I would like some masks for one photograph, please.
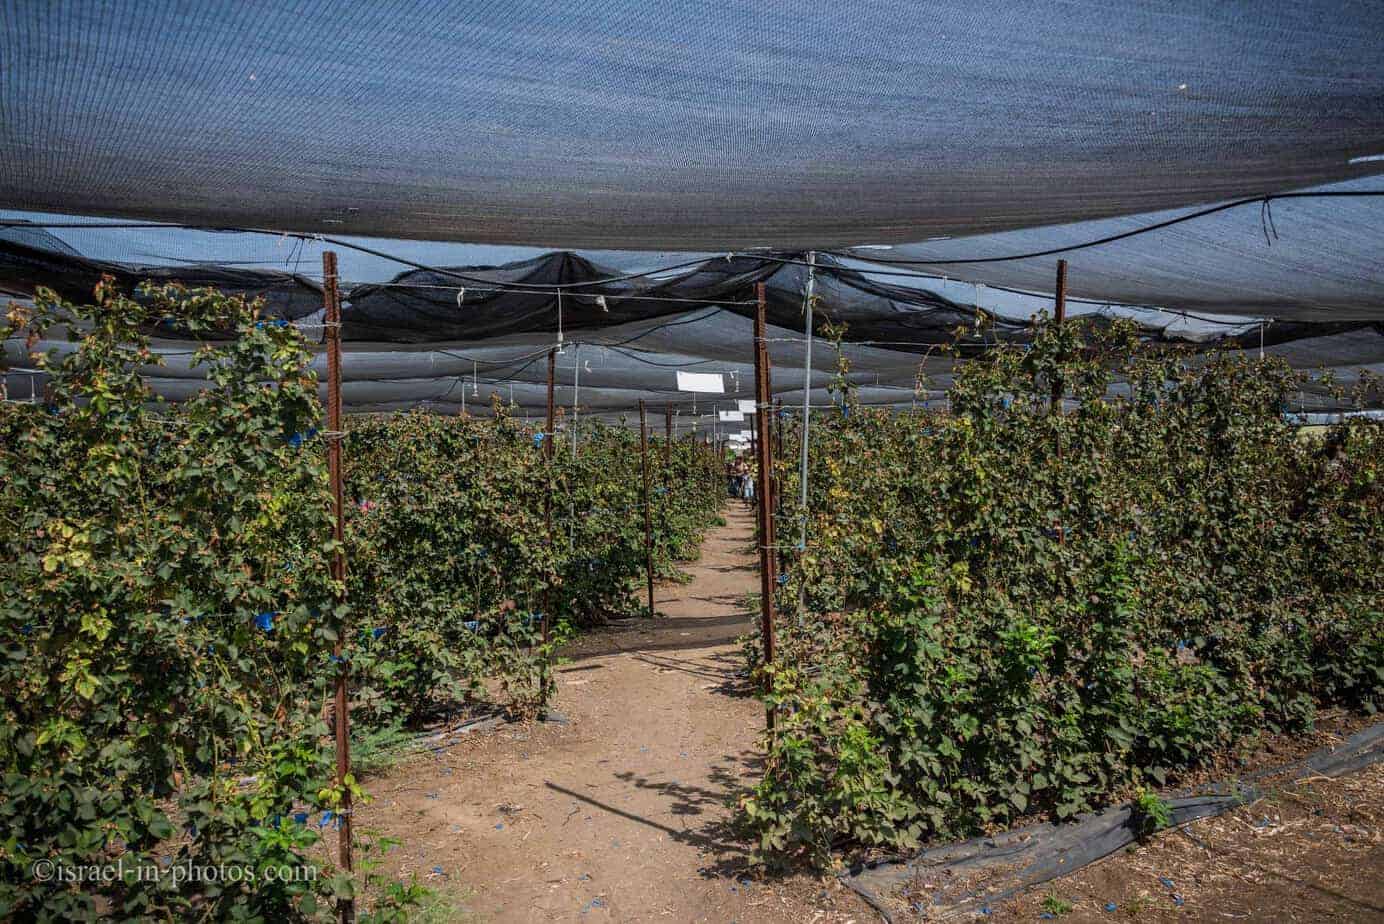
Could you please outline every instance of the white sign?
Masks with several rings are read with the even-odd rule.
[[[723,410],[718,412],[720,422],[744,422],[745,416],[741,411],[727,411]]]
[[[755,400],[751,399],[740,399],[738,402],[738,409],[743,414],[754,414],[757,410],[757,405]]]
[[[721,394],[725,392],[723,375],[718,373],[694,373],[677,371],[677,387],[679,391]]]

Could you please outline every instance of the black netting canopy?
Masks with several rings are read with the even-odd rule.
[[[131,288],[142,279],[176,280],[264,297],[272,313],[320,334],[321,251],[338,250],[345,282],[346,403],[357,410],[487,403],[487,389],[532,410],[543,405],[544,350],[561,340],[560,402],[617,416],[641,399],[700,402],[676,388],[676,371],[724,373],[727,391],[711,408],[748,394],[753,285],[767,285],[777,394],[800,403],[806,378],[803,297],[810,254],[823,317],[840,323],[864,401],[895,406],[938,399],[952,366],[929,351],[962,330],[962,356],[1027,336],[1029,317],[1051,307],[1056,259],[1070,260],[1069,311],[1134,318],[1150,340],[1278,353],[1300,368],[1332,368],[1344,382],[1384,368],[1384,72],[1384,17],[1373,3],[1129,4],[822,3],[448,3],[177,4],[163,0],[82,5],[0,1],[0,289],[26,297],[40,284],[81,299],[103,273]],[[168,395],[197,386],[176,330],[160,330],[169,363],[154,379]],[[41,392],[42,379],[10,343],[9,395]],[[824,402],[834,354],[818,339],[810,400]],[[1309,389],[1299,411],[1330,410],[1326,394]]]
[[[187,4],[170,0],[116,0],[94,4],[6,0],[0,7],[3,137],[0,147],[0,206],[76,213],[147,217],[184,223],[567,247],[801,248],[915,241],[1127,214],[1309,186],[1376,173],[1384,150],[1384,15],[1369,0],[1270,0],[1250,3],[1084,2],[977,3],[973,0],[743,3],[630,0],[596,3],[318,0]]]
[[[268,315],[297,323],[312,340],[321,340],[320,251],[331,247],[342,254],[345,402],[352,411],[385,411],[421,405],[445,412],[487,410],[492,395],[539,416],[546,403],[546,351],[559,343],[558,402],[583,414],[619,418],[643,400],[669,402],[708,428],[710,418],[753,394],[752,324],[757,284],[765,284],[776,397],[798,407],[807,373],[803,304],[809,271],[817,299],[811,403],[826,406],[838,349],[821,336],[827,321],[840,326],[853,381],[865,403],[898,407],[939,404],[955,364],[998,344],[1029,339],[1031,318],[1053,305],[1049,294],[931,274],[840,254],[781,251],[723,255],[543,252],[355,239],[332,243],[259,234],[94,227],[41,230],[39,226],[67,224],[41,219],[0,232],[0,286],[24,296],[43,284],[69,299],[84,299],[104,273],[132,291],[142,279],[175,280],[264,298]],[[1266,315],[1216,314],[1075,297],[1069,313],[1132,319],[1148,341],[1204,348],[1214,346],[1282,356],[1298,368],[1331,371],[1348,386],[1367,370],[1384,373],[1384,324],[1370,319],[1303,321]],[[202,387],[201,373],[188,367],[193,345],[173,329],[153,330],[168,365],[148,371],[161,392],[174,399]],[[6,343],[11,397],[42,396],[43,375],[26,370],[24,343]],[[724,391],[699,397],[678,390],[678,371],[721,374]],[[1295,412],[1321,412],[1337,408],[1324,389],[1310,388],[1302,394]],[[959,360],[937,353],[943,343],[956,347]],[[447,261],[507,257],[498,264]],[[402,259],[428,268],[400,268]]]

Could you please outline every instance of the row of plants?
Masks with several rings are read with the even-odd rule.
[[[778,714],[761,782],[741,803],[741,818],[768,857],[804,856],[826,866],[842,845],[911,850],[927,840],[974,835],[1034,813],[1065,819],[1126,792],[1175,784],[1179,775],[1234,753],[1266,732],[1306,730],[1324,706],[1374,713],[1384,695],[1384,428],[1358,419],[1307,439],[1285,421],[1284,407],[1303,379],[1281,363],[1140,347],[1131,329],[1039,322],[1031,345],[1003,347],[957,368],[948,411],[891,415],[859,408],[843,374],[838,381],[840,412],[812,418],[809,504],[799,509],[796,465],[780,465],[780,537],[793,537],[806,520],[807,546],[783,552],[778,603],[783,615],[769,698]]]
[[[346,436],[350,506],[346,604],[328,574],[333,541],[319,389],[310,348],[293,326],[260,318],[258,304],[212,291],[150,286],[130,298],[106,281],[90,305],[66,304],[48,291],[6,315],[3,333],[29,345],[67,329],[74,349],[30,356],[49,382],[42,403],[0,402],[0,893],[0,919],[67,920],[151,918],[270,921],[330,917],[334,898],[370,893],[361,921],[397,920],[420,899],[418,887],[351,876],[334,865],[322,839],[340,825],[332,756],[330,690],[339,670],[351,671],[353,738],[390,725],[409,725],[482,699],[525,713],[541,705],[551,651],[535,632],[545,603],[558,629],[637,607],[632,591],[642,555],[631,515],[596,517],[595,508],[633,503],[640,495],[639,458],[619,428],[586,432],[577,455],[544,464],[538,437],[504,416],[495,423],[411,415],[354,422]],[[657,452],[660,567],[672,571],[671,556],[692,546],[720,503],[714,466],[696,446],[678,444],[665,469]],[[195,358],[208,387],[176,405],[158,400],[145,378],[159,366],[148,332],[172,327],[200,341]],[[382,845],[363,833],[360,849],[368,856]],[[553,496],[551,534],[543,511]]]
[[[626,426],[582,425],[574,453],[571,431],[564,427],[547,460],[543,436],[495,405],[492,419],[445,417],[421,412],[352,421],[346,446],[348,492],[352,498],[350,601],[375,622],[361,633],[367,656],[356,663],[362,698],[373,721],[423,722],[440,708],[474,699],[494,701],[519,714],[533,714],[548,694],[547,657],[537,657],[545,615],[555,640],[608,618],[641,614],[646,566],[641,452],[638,432]],[[714,457],[702,444],[684,439],[650,446],[650,500],[655,573],[676,578],[676,561],[696,556],[701,534],[717,518],[722,488]]]

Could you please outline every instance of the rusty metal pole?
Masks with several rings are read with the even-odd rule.
[[[551,348],[547,355],[547,382],[546,425],[542,441],[544,458],[545,514],[548,544],[550,553],[555,549],[553,533],[552,504],[552,461],[554,457],[555,439],[555,411],[554,388],[557,348]],[[549,641],[551,617],[551,579],[544,590],[541,630],[542,642],[546,645]]]
[[[555,405],[554,394],[555,372],[557,349],[553,348],[548,352],[547,375],[547,389],[546,428],[544,442],[544,454],[547,459],[552,459],[554,451],[553,442],[551,438],[552,431],[555,425]]]
[[[811,410],[813,329],[815,291],[815,252],[809,252],[807,259],[807,275],[804,295],[805,335],[805,363],[803,383],[804,394],[803,398],[799,453],[799,504],[800,508],[799,549],[805,552],[808,524],[810,414]],[[843,394],[843,407],[845,399]]]
[[[1055,330],[1060,334],[1065,318],[1065,308],[1068,265],[1066,259],[1060,259],[1057,265],[1054,319]],[[1064,387],[1060,371],[1060,363],[1065,357],[1059,352],[1057,359],[1059,371],[1054,375],[1049,412],[1058,416],[1062,416],[1062,398]],[[1062,449],[1060,431],[1055,437],[1055,457],[1060,468],[1062,458]],[[1055,529],[1059,544],[1065,544],[1065,529],[1060,517]]]
[[[1066,286],[1067,280],[1067,260],[1059,260],[1057,266],[1054,320],[1055,329],[1060,333],[1065,317]],[[1055,374],[1052,384],[1052,394],[1050,406],[1050,412],[1060,414],[1063,385],[1060,373]],[[1059,355],[1059,363],[1063,357]]]
[[[333,536],[336,544],[330,567],[339,606],[345,603],[344,496],[342,461],[343,429],[341,395],[341,327],[337,256],[332,250],[323,253],[324,324],[327,348],[327,442],[329,477],[333,509]],[[350,773],[348,666],[344,656],[345,626],[337,616],[333,661],[337,666],[333,713],[336,765],[336,783],[342,796],[337,815],[340,823],[338,847],[340,865],[348,873],[353,872],[352,797],[345,780]],[[338,904],[339,920],[344,924],[351,924],[355,919],[354,901],[343,897]]]
[[[662,525],[664,541],[669,543],[670,557],[672,552],[671,537],[669,526],[670,509],[672,504],[671,469],[671,449],[673,441],[673,410],[671,402],[665,404],[665,441],[663,449],[663,490]]]
[[[774,618],[776,574],[775,561],[775,529],[769,506],[770,500],[773,458],[772,445],[769,435],[769,411],[772,403],[769,358],[766,340],[766,303],[764,282],[756,285],[757,306],[754,326],[756,403],[755,427],[758,469],[756,490],[759,515],[762,526],[760,541],[761,625],[766,691],[772,691],[772,678],[769,673],[775,659]],[[766,710],[766,727],[771,733],[774,728],[774,712],[771,705]]]
[[[673,409],[671,403],[665,403],[665,433],[664,456],[665,476],[667,467],[670,465],[670,459],[671,447],[673,439]]]
[[[640,439],[643,480],[643,492],[645,536],[646,570],[649,615],[653,616],[655,612],[654,601],[654,576],[649,462],[648,455],[648,435],[646,405],[644,399],[639,400],[641,441]]]

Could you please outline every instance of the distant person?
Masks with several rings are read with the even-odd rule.
[[[744,499],[745,487],[747,479],[747,466],[742,458],[737,458],[735,465],[735,487],[734,496],[738,499]]]

